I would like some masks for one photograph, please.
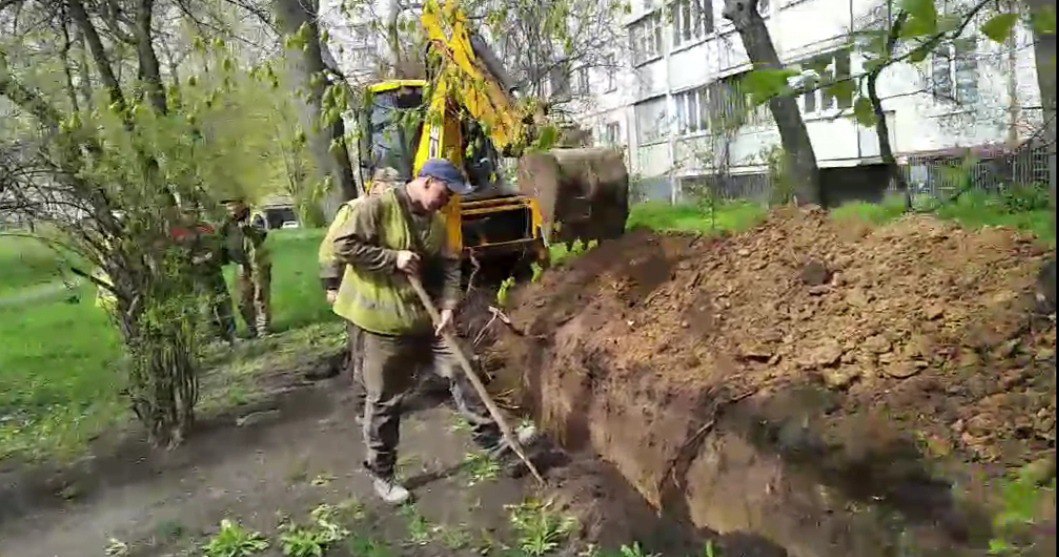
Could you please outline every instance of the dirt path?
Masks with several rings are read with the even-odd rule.
[[[279,555],[277,527],[284,515],[303,520],[320,503],[338,504],[356,499],[365,505],[364,517],[349,526],[352,535],[329,555],[361,555],[368,542],[389,546],[389,555],[466,555],[499,554],[517,538],[509,526],[509,508],[535,493],[525,480],[499,477],[468,486],[472,478],[462,464],[472,446],[448,407],[434,405],[416,411],[402,428],[401,472],[418,499],[413,510],[398,511],[376,504],[358,465],[362,456],[359,429],[353,419],[343,377],[296,388],[264,407],[275,408],[254,414],[251,425],[236,426],[231,417],[204,426],[185,446],[168,453],[147,450],[140,442],[127,442],[116,454],[96,457],[95,471],[45,479],[38,488],[8,485],[5,498],[14,503],[0,517],[0,554],[27,557],[79,557],[102,554],[111,537],[128,544],[132,556],[201,555],[195,550],[215,531],[221,519],[230,518],[273,539],[268,555]],[[696,536],[660,522],[636,493],[592,459],[576,459],[565,467],[552,469],[549,476],[562,500],[578,500],[578,511],[589,518],[583,533],[619,544],[638,539],[657,546],[689,548],[669,555],[693,554]],[[583,550],[585,541],[570,544],[566,555]],[[3,482],[18,480],[10,472]]]

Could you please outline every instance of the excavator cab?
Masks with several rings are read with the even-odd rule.
[[[446,157],[462,166],[476,191],[466,196],[455,196],[445,210],[450,244],[460,250],[466,260],[483,271],[494,271],[497,276],[504,278],[534,262],[546,265],[548,256],[547,244],[541,232],[541,214],[535,200],[520,194],[505,168],[505,161],[476,121],[453,110],[446,112],[445,121],[433,125],[450,130],[458,130],[460,150],[445,152]],[[366,192],[371,190],[370,178],[379,167],[395,168],[404,180],[411,180],[432,149],[429,139],[431,125],[426,123],[426,80],[389,80],[369,86],[358,114],[358,124],[361,131],[358,149],[361,182]]]

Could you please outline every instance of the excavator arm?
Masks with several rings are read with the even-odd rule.
[[[586,242],[621,236],[628,214],[628,175],[621,150],[605,148],[552,149],[546,153],[532,148],[549,131],[558,138],[558,133],[548,120],[545,105],[517,98],[498,58],[476,32],[458,0],[426,0],[420,20],[427,41],[428,99],[414,164],[415,172],[430,158],[443,157],[464,168],[482,191],[472,199],[456,200],[447,208],[450,236],[459,245],[499,246],[494,231],[508,227],[504,222],[524,222],[511,217],[527,211],[531,217],[524,225],[529,229],[516,240],[498,242],[513,245],[557,241],[568,243],[578,238]],[[517,180],[519,196],[492,191],[501,156],[520,159]]]
[[[512,87],[498,59],[489,47],[474,31],[466,14],[461,8],[458,0],[446,0],[442,6],[437,0],[427,0],[420,20],[428,43],[428,65],[435,73],[431,80],[433,87],[427,117],[428,121],[443,122],[446,111],[459,110],[479,126],[499,153],[508,157],[520,157],[545,124],[543,110],[529,103],[523,103],[513,95]],[[459,142],[426,137],[424,141],[433,141],[433,149],[427,149],[434,156],[441,155],[446,143],[453,145]]]

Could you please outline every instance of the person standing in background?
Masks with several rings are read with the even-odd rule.
[[[237,283],[239,310],[252,337],[262,337],[270,333],[271,321],[270,293],[271,279],[271,259],[265,243],[267,231],[252,224],[250,218],[250,209],[243,198],[236,197],[222,200],[229,215],[219,230],[227,261],[237,264]]]

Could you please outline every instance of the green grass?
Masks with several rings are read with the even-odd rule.
[[[1054,215],[1050,209],[1014,212],[1008,210],[1002,200],[997,197],[974,192],[963,195],[958,202],[941,206],[934,211],[939,217],[955,221],[969,228],[979,228],[985,226],[1005,226],[1034,234],[1037,238],[1051,247],[1055,247],[1055,232]]]
[[[663,232],[689,232],[710,233],[720,231],[737,232],[747,230],[762,221],[766,213],[765,209],[756,204],[741,202],[730,202],[718,204],[712,216],[708,210],[696,205],[673,205],[663,202],[646,202],[632,206],[627,224],[627,229],[646,228]]]
[[[858,220],[877,225],[885,224],[901,216],[905,210],[903,198],[896,196],[886,198],[882,203],[856,202],[847,203],[832,210],[830,215],[837,220]]]
[[[38,239],[4,233],[0,233],[0,298],[6,297],[26,288],[63,280],[64,265],[63,257],[71,257],[67,253],[60,254]]]
[[[37,285],[51,281],[58,264],[55,253],[32,241],[7,236],[0,239],[0,286],[0,320],[0,437],[0,459],[14,456],[32,459],[75,457],[91,438],[129,417],[125,405],[117,393],[122,385],[118,362],[121,352],[120,337],[104,312],[95,307],[95,288],[84,284],[70,291],[58,290],[21,300],[17,294],[30,291]],[[336,326],[304,328],[314,323],[329,323],[335,320],[324,300],[317,277],[317,249],[324,230],[276,231],[269,240],[273,255],[272,308],[276,330],[298,329],[280,343],[308,346],[335,335]],[[211,376],[204,385],[203,402],[208,406],[245,402],[254,398],[252,374],[269,367],[262,363],[272,357],[267,354],[240,354],[246,361],[230,366],[218,376]],[[264,342],[281,356],[290,351]]]
[[[1055,246],[1054,216],[1049,209],[1043,209],[1024,211],[1012,211],[1001,197],[980,192],[968,192],[952,203],[938,204],[928,200],[916,200],[916,207],[919,212],[933,214],[939,218],[954,221],[967,228],[974,229],[989,226],[1005,226],[1035,235],[1040,241],[1051,247]],[[876,225],[882,225],[902,216],[904,212],[903,198],[892,196],[880,203],[855,202],[846,204],[831,211],[832,217],[839,220],[848,219],[857,219]]]

